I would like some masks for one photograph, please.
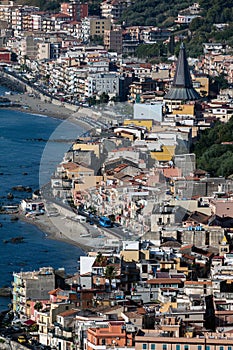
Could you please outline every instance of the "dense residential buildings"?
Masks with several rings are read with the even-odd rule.
[[[88,15],[88,4],[75,1],[63,2],[58,13],[41,12],[37,7],[18,5],[10,1],[0,3],[1,35],[0,59],[6,74],[13,75],[26,84],[26,90],[39,95],[49,103],[67,104],[81,121],[95,125],[94,129],[75,140],[56,169],[51,179],[51,193],[55,212],[49,211],[49,201],[42,198],[21,201],[21,209],[30,217],[45,213],[65,221],[68,230],[78,227],[74,234],[81,239],[87,237],[92,249],[86,248],[86,254],[80,257],[79,268],[76,274],[68,276],[63,269],[55,270],[51,267],[42,267],[37,271],[13,273],[13,293],[12,302],[15,321],[22,325],[33,323],[35,327],[32,338],[50,349],[67,350],[104,350],[108,349],[153,350],[232,350],[233,300],[233,269],[232,236],[233,204],[232,198],[233,178],[213,177],[204,169],[196,169],[196,157],[192,150],[195,141],[205,129],[210,128],[216,120],[221,123],[228,122],[232,115],[232,89],[219,92],[215,97],[206,99],[212,92],[212,77],[224,74],[228,83],[232,84],[232,57],[227,53],[225,43],[203,43],[203,56],[195,60],[188,60],[184,43],[180,43],[179,59],[146,62],[133,56],[140,44],[169,43],[176,40],[171,30],[149,26],[131,26],[116,24],[125,8],[130,5],[132,1],[104,0],[101,4],[101,17]],[[185,25],[201,15],[199,5],[195,3],[184,11],[180,11],[176,22]],[[127,101],[127,107],[132,105],[133,113],[122,116],[118,101]],[[97,102],[108,103],[108,108],[98,107]],[[82,105],[84,118],[77,113]],[[113,112],[116,105],[117,115]]]

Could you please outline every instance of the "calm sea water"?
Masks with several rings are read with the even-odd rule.
[[[8,204],[19,203],[22,198],[27,198],[29,193],[13,191],[11,187],[19,185],[28,186],[34,190],[39,188],[40,185],[48,181],[56,166],[63,158],[64,152],[68,150],[70,143],[66,142],[57,142],[57,140],[67,140],[74,139],[83,132],[83,129],[67,122],[62,122],[52,118],[13,111],[5,109],[0,109],[0,204]],[[44,233],[34,226],[24,222],[18,221],[12,221],[8,215],[0,215],[0,223],[2,223],[0,230],[0,287],[5,286],[10,286],[12,281],[12,272],[25,271],[30,271],[45,266],[50,266],[57,268],[64,267],[68,273],[74,273],[77,269],[77,261],[79,257],[83,252],[78,248],[68,244],[48,239]],[[4,241],[17,236],[24,236],[24,242],[19,244],[4,243]],[[0,297],[0,311],[6,309],[10,299]],[[7,194],[10,192],[14,193],[14,198],[12,202],[7,199]],[[5,89],[0,86],[0,95],[4,95]],[[48,143],[44,140],[50,140]]]

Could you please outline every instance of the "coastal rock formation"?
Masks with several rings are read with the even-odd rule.
[[[11,243],[15,244],[22,243],[24,241],[24,237],[20,236],[16,237],[15,237],[8,240],[3,240],[3,243]]]
[[[11,297],[11,288],[9,287],[1,287],[0,290],[0,297]]]
[[[27,192],[32,192],[32,188],[27,186],[20,185],[12,187],[13,192],[14,191]]]
[[[14,196],[11,192],[7,194],[7,199],[11,200],[14,199]]]

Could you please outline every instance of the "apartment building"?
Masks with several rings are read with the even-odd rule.
[[[16,30],[20,32],[24,31],[28,31],[32,30],[33,24],[31,15],[34,14],[39,11],[39,8],[38,7],[30,6],[17,6],[19,7],[12,8],[12,19],[11,26],[12,24],[12,29]]]
[[[198,350],[232,350],[232,338],[231,334],[225,334],[223,335],[218,333],[206,334],[192,338],[187,336],[185,337],[180,337],[168,336],[169,330],[160,333],[153,330],[146,330],[143,336],[135,336],[135,350]]]
[[[102,93],[106,93],[111,95],[118,96],[120,92],[119,85],[119,76],[115,73],[105,73],[101,74],[97,73],[98,74],[92,74],[88,76],[85,82],[85,96],[88,97],[95,95],[101,95]]]
[[[103,19],[99,18],[91,18],[90,21],[90,36],[104,36],[104,32],[105,30],[109,30],[111,26],[110,19],[106,18]]]
[[[37,59],[39,60],[50,59],[51,55],[51,44],[48,42],[39,42],[38,45]]]
[[[13,1],[6,1],[5,3],[1,2],[0,7],[0,20],[3,21],[7,22],[10,26],[12,22],[12,11],[17,8],[17,5],[14,5]]]
[[[35,31],[41,31],[42,27],[42,15],[40,14],[33,14],[31,15],[32,23],[32,30]]]
[[[112,19],[111,20],[111,22],[115,22],[116,21],[121,17],[123,10],[127,8],[132,2],[131,0],[106,0],[101,3],[101,12],[103,17]]]
[[[111,346],[115,348],[120,347],[129,347],[133,350],[133,334],[135,330],[133,326],[131,332],[127,331],[127,326],[126,328],[125,322],[119,321],[111,321],[101,327],[95,328],[89,328],[87,331],[87,350],[93,350],[97,348],[97,346],[103,350],[107,349]]]
[[[22,59],[26,56],[30,59],[36,59],[38,54],[38,39],[33,36],[25,36],[19,43],[19,50],[21,58]]]
[[[39,271],[13,273],[13,295],[12,299],[13,305],[13,311],[17,313],[21,317],[26,314],[26,301],[29,299],[34,299],[38,300],[43,299],[45,300],[48,299],[48,292],[55,288],[55,273],[53,267],[44,267],[39,269]]]
[[[105,30],[104,35],[104,46],[106,50],[114,51],[120,54],[121,52],[122,54],[122,48],[123,32],[121,28],[113,28],[115,29]]]
[[[85,17],[87,18],[82,19],[82,38],[84,42],[89,40],[91,38],[89,37],[98,36],[104,36],[104,31],[106,30],[110,30],[111,26],[111,23],[109,18],[89,17]]]
[[[62,13],[68,14],[73,22],[74,21],[80,20],[83,18],[88,17],[88,4],[86,3],[81,3],[78,1],[69,1],[71,2],[67,2],[61,3],[60,8],[61,8],[60,11]]]

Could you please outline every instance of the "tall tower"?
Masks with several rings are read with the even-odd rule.
[[[184,102],[192,101],[200,99],[200,97],[196,90],[193,87],[189,68],[186,56],[186,52],[184,44],[182,42],[180,49],[179,56],[177,62],[175,75],[170,89],[164,97],[164,101],[172,105],[178,105]]]

